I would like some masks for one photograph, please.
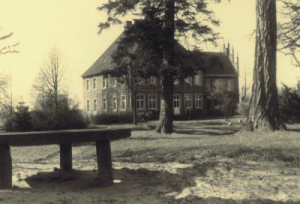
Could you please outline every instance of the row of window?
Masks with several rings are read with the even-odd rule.
[[[105,78],[107,79],[103,79],[103,87],[104,89],[109,86],[112,87],[116,87],[117,85],[117,80],[114,78]],[[151,84],[156,85],[157,83],[157,78],[152,76],[149,79],[149,84]],[[92,84],[93,90],[96,90],[97,88],[97,78],[93,78],[92,80]],[[86,90],[89,91],[90,89],[90,79],[87,79],[86,82]],[[141,84],[145,84],[145,80],[141,80],[140,83]],[[108,84],[110,81],[110,85]]]
[[[117,83],[116,79],[114,78],[105,78],[107,79],[103,79],[103,88],[109,87],[108,86],[109,81],[111,87],[116,87]],[[202,72],[198,72],[198,74],[194,76],[194,84],[202,86]],[[150,76],[149,80],[149,84],[157,85],[157,77],[151,76]],[[97,78],[93,78],[92,80],[92,84],[93,90],[96,90],[97,88]],[[192,77],[187,77],[185,80],[185,82],[191,85],[192,85]],[[86,81],[86,88],[88,92],[90,89],[90,81],[88,78]],[[146,80],[142,80],[141,78],[140,84],[146,84]]]
[[[156,110],[157,108],[157,95],[155,94],[149,94],[148,97],[148,109],[151,110]],[[136,100],[136,109],[141,110],[145,109],[145,95],[137,95]],[[195,94],[195,99],[194,97],[195,103],[195,108],[202,108],[203,104],[203,95],[201,94]],[[192,94],[184,94],[184,102],[185,108],[192,108]],[[180,108],[181,106],[180,94],[174,94],[173,99],[173,107],[176,108]],[[127,102],[126,97],[124,94],[122,97],[121,95],[121,100],[120,109],[122,110],[126,110],[126,106]],[[117,111],[118,107],[117,102],[117,97],[113,95],[112,100],[112,109],[113,111]],[[103,110],[107,112],[107,98],[103,98]],[[97,111],[97,99],[93,99],[93,111]],[[87,100],[86,109],[89,113],[91,111],[90,106],[91,106],[90,101],[91,100]]]

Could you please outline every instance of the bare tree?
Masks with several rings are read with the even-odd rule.
[[[64,88],[65,88],[67,69],[64,63],[63,62],[63,57],[62,55],[56,47],[53,47],[48,54],[48,58],[45,60],[40,69],[40,71],[36,79],[36,83],[33,85],[33,89],[38,92],[38,97],[37,99],[44,101],[45,97],[51,97],[53,100],[54,108],[57,112],[58,104],[58,96],[61,94],[65,94],[66,92]]]
[[[280,1],[283,5],[280,13],[281,17],[282,15],[281,22],[278,23],[278,41],[279,45],[278,50],[282,52],[287,55],[290,55],[292,58],[292,64],[297,67],[300,67],[300,32],[300,2],[297,0],[282,0]]]
[[[8,53],[18,53],[19,51],[14,48],[20,44],[18,43],[15,44],[7,46],[1,46],[0,49],[0,56]],[[0,41],[7,39],[11,37],[12,37],[13,33],[12,31],[11,33],[2,35],[0,35]],[[2,29],[0,27],[0,33]]]

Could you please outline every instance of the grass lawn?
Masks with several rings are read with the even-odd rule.
[[[10,193],[0,191],[0,203],[7,203],[144,203],[198,203],[202,204],[249,203],[300,203],[300,124],[287,124],[288,130],[265,133],[247,132],[239,133],[242,124],[237,121],[242,118],[231,118],[231,126],[223,119],[180,121],[174,121],[174,134],[159,134],[150,129],[134,128],[130,138],[114,141],[111,144],[114,173],[114,178],[117,182],[112,187],[100,188],[92,182],[97,176],[96,169],[96,151],[93,143],[79,144],[73,146],[73,167],[77,170],[74,174],[61,177],[52,169],[59,166],[59,149],[58,145],[28,147],[12,147],[13,169],[13,174],[17,181],[15,185],[24,180],[29,184],[31,190],[25,189],[26,193],[21,193],[20,188]],[[120,127],[131,127],[130,123],[126,125],[112,125],[111,128]],[[146,124],[151,127],[155,126],[156,121],[151,121]]]
[[[125,140],[116,141],[112,143],[112,150],[114,158],[122,159],[123,157],[126,161],[137,162],[172,162],[176,161],[182,163],[192,162],[198,158],[220,157],[235,158],[242,158],[248,160],[278,161],[287,162],[288,165],[298,166],[300,161],[300,125],[296,124],[292,124],[288,125],[288,131],[278,131],[267,133],[261,133],[249,132],[241,133],[237,131],[242,127],[237,118],[233,118],[231,127],[223,119],[184,121],[175,121],[174,124],[175,133],[168,135],[162,135],[149,130],[142,131],[136,130],[132,131],[132,136]],[[151,126],[155,122],[150,122]]]

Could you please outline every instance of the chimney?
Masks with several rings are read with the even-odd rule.
[[[236,62],[235,61],[235,60],[234,57],[235,59],[234,54],[234,49],[232,45],[232,63]]]
[[[230,58],[230,43],[228,41],[227,53],[227,57]]]
[[[237,53],[237,73],[239,77],[239,57]]]
[[[132,26],[132,21],[125,21],[124,24],[124,28],[126,29]]]

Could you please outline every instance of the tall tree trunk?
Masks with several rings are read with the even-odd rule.
[[[249,114],[247,123],[242,130],[252,131],[255,130],[261,130],[270,131],[282,129],[286,129],[280,117],[278,101],[278,92],[276,84],[276,61],[277,39],[276,10],[276,0],[256,0],[256,7],[257,22],[256,27],[256,39],[255,60],[253,76],[252,97],[251,97]]]
[[[168,0],[166,4],[165,22],[164,31],[164,56],[163,61],[161,65],[161,70],[162,88],[161,99],[160,114],[159,121],[155,130],[155,131],[163,133],[172,133],[173,131],[173,76],[173,72],[172,67],[174,64],[174,0]]]
[[[132,111],[133,117],[133,124],[136,125],[137,123],[137,116],[136,103],[136,99],[137,93],[136,95],[137,91],[135,90],[133,91],[132,92],[132,98],[131,96],[132,100],[131,101],[132,109],[133,113]]]

